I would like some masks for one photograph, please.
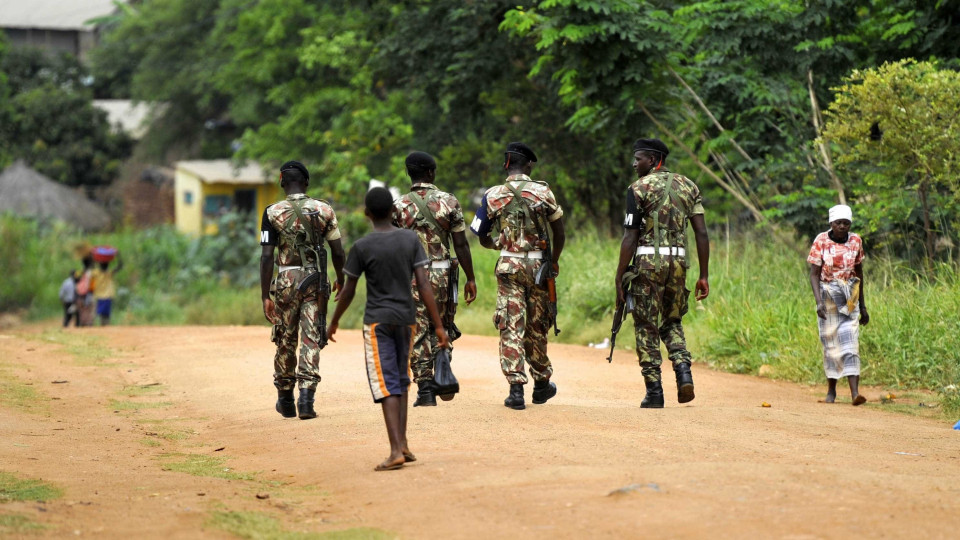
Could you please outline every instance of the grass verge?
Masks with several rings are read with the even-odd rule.
[[[173,404],[169,402],[143,402],[123,401],[112,399],[109,402],[109,406],[111,410],[124,411],[134,411],[167,407]]]
[[[65,351],[73,356],[77,364],[85,366],[96,366],[101,367],[115,364],[107,361],[115,356],[115,352],[102,344],[103,339],[99,336],[88,335],[56,329],[44,331],[38,338],[43,342],[61,345]]]
[[[195,476],[219,478],[233,480],[256,481],[256,474],[237,472],[230,468],[225,466],[226,458],[192,454],[171,453],[160,456],[162,462],[161,469],[168,471],[179,472]]]
[[[385,540],[397,538],[397,535],[376,529],[368,528],[354,528],[337,531],[321,532],[299,532],[285,530],[279,520],[265,514],[255,512],[219,511],[214,513],[208,521],[207,525],[224,531],[244,539],[253,540]]]
[[[50,527],[46,525],[35,522],[28,517],[20,514],[4,514],[0,516],[0,536],[37,533]]]
[[[62,490],[57,487],[39,480],[25,479],[18,478],[12,474],[0,472],[0,503],[14,501],[29,501],[46,502],[58,498],[62,495]]]

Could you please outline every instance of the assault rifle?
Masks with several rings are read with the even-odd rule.
[[[618,303],[614,314],[612,328],[611,327],[610,353],[607,359],[608,363],[612,363],[613,353],[614,353],[617,334],[620,330],[627,313],[631,313],[634,308],[634,300],[629,291],[625,291],[625,300]]]
[[[539,242],[539,246],[543,252],[543,261],[535,276],[535,284],[538,286],[547,290],[549,299],[548,306],[548,310],[549,324],[552,324],[554,331],[554,335],[558,335],[561,331],[557,326],[557,317],[558,313],[556,285],[555,280],[557,274],[553,269],[553,263],[551,243],[545,227],[541,220],[543,214],[535,207],[531,206],[531,211],[535,212],[536,216],[533,220],[536,226]]]
[[[459,299],[459,264],[457,258],[452,258],[450,267],[448,301],[448,308],[445,313],[444,327],[448,335],[450,342],[452,342],[461,336],[462,332],[455,326],[455,316]]]
[[[303,212],[304,226],[312,228],[311,233],[307,235],[307,240],[313,240],[313,242],[305,241],[299,246],[302,265],[307,274],[296,287],[299,294],[305,294],[311,286],[316,285],[318,307],[317,320],[313,321],[317,328],[320,339],[318,345],[321,349],[327,345],[326,317],[328,300],[331,292],[330,285],[327,275],[327,253],[322,242],[321,228],[317,220],[318,213]]]

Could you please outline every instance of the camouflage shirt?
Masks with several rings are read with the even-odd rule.
[[[482,205],[477,214],[477,220],[497,225],[500,233],[494,240],[498,248],[514,252],[522,252],[539,250],[539,240],[536,227],[524,223],[525,220],[507,210],[514,197],[513,191],[507,187],[506,183],[512,184],[514,188],[519,189],[522,182],[527,182],[523,186],[521,193],[526,203],[535,211],[544,213],[550,223],[563,217],[563,212],[550,188],[545,182],[534,181],[521,173],[507,178],[505,184],[491,188],[485,193]],[[486,223],[473,228],[474,232],[490,228]]]
[[[294,194],[281,201],[267,207],[263,214],[261,228],[260,245],[279,246],[277,262],[281,266],[301,266],[300,254],[294,247],[295,241],[298,234],[305,235],[305,228],[297,216],[291,201],[305,199],[302,210],[304,214],[317,214],[321,234],[326,241],[338,240],[341,236],[337,219],[332,207],[324,201],[310,198],[303,194]]]
[[[450,249],[448,237],[450,233],[465,231],[466,227],[462,210],[456,197],[440,190],[433,183],[413,183],[411,192],[394,201],[395,212],[394,223],[397,227],[415,230],[430,260],[444,260],[450,258]],[[447,233],[442,235],[422,216],[417,205],[413,201],[411,193],[416,193],[422,198],[426,206],[433,214],[436,221]]]
[[[640,229],[639,246],[683,247],[685,243],[685,233],[686,223],[690,216],[704,214],[701,195],[697,186],[689,179],[682,175],[662,170],[647,175],[635,181],[628,189],[626,195],[626,214],[623,226],[627,229]],[[653,213],[658,213],[660,238],[659,242],[655,242]],[[672,188],[668,195],[668,187]]]

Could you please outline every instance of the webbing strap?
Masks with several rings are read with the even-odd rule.
[[[505,183],[506,187],[515,195],[508,205],[508,206],[520,205],[521,210],[525,218],[525,224],[528,222],[532,223],[536,226],[536,222],[531,214],[530,206],[526,202],[522,195],[522,190],[528,182],[524,181],[520,184],[519,188],[512,186],[510,182]]]
[[[674,189],[673,186],[673,179],[669,173],[667,173],[667,183],[664,196],[659,205],[653,214],[653,222],[654,236],[653,245],[655,252],[655,268],[658,273],[661,268],[660,241],[660,211],[668,204],[672,203]],[[669,209],[668,224],[674,210],[674,205],[671,204]]]
[[[417,193],[413,191],[409,193],[411,199],[417,207],[421,215],[438,233],[445,248],[449,250],[448,234],[446,230],[441,227],[434,214],[430,211],[423,198]]]
[[[294,246],[299,252],[301,263],[305,268],[308,264],[308,259],[306,255],[306,247],[318,245],[321,243],[314,237],[315,232],[312,222],[308,221],[303,212],[303,205],[307,199],[302,199],[294,199],[290,201],[296,215],[304,229],[304,233],[305,237],[303,241],[300,240],[301,233],[297,233],[294,239]]]

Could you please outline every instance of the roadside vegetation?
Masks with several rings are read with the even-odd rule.
[[[116,324],[203,325],[264,324],[257,283],[258,246],[255,235],[225,229],[224,237],[188,238],[167,227],[121,232],[82,239],[56,227],[48,229],[30,222],[3,216],[0,220],[0,238],[20,248],[21,258],[0,260],[8,279],[0,284],[5,311],[19,310],[29,321],[57,317],[61,311],[55,294],[60,281],[75,264],[70,246],[82,240],[119,246],[126,266],[118,277],[120,292],[115,318]],[[760,231],[747,230],[731,236],[716,230],[712,237],[710,297],[699,305],[693,301],[684,323],[695,358],[730,372],[766,375],[792,381],[822,384],[821,352],[805,260],[806,241],[782,241]],[[864,382],[896,389],[926,389],[940,393],[941,409],[951,414],[960,411],[960,318],[960,277],[953,262],[937,263],[930,278],[926,271],[878,251],[867,253],[865,294],[872,321],[860,332]],[[576,230],[567,243],[558,280],[560,334],[551,341],[580,344],[597,343],[609,336],[614,300],[613,279],[620,242],[597,232]],[[473,305],[460,304],[456,323],[465,334],[496,335],[492,321],[497,286],[493,270],[497,254],[472,244],[479,296]],[[51,330],[43,339],[65,343],[94,362],[105,358],[95,341],[56,338],[64,334]],[[626,321],[617,340],[616,362],[634,362],[632,322]],[[343,328],[358,328],[361,324],[364,288],[361,283],[359,297],[343,320]],[[695,259],[687,277],[691,288],[698,272]],[[10,295],[11,284],[36,294]],[[140,403],[117,402],[117,408],[143,407]]]

